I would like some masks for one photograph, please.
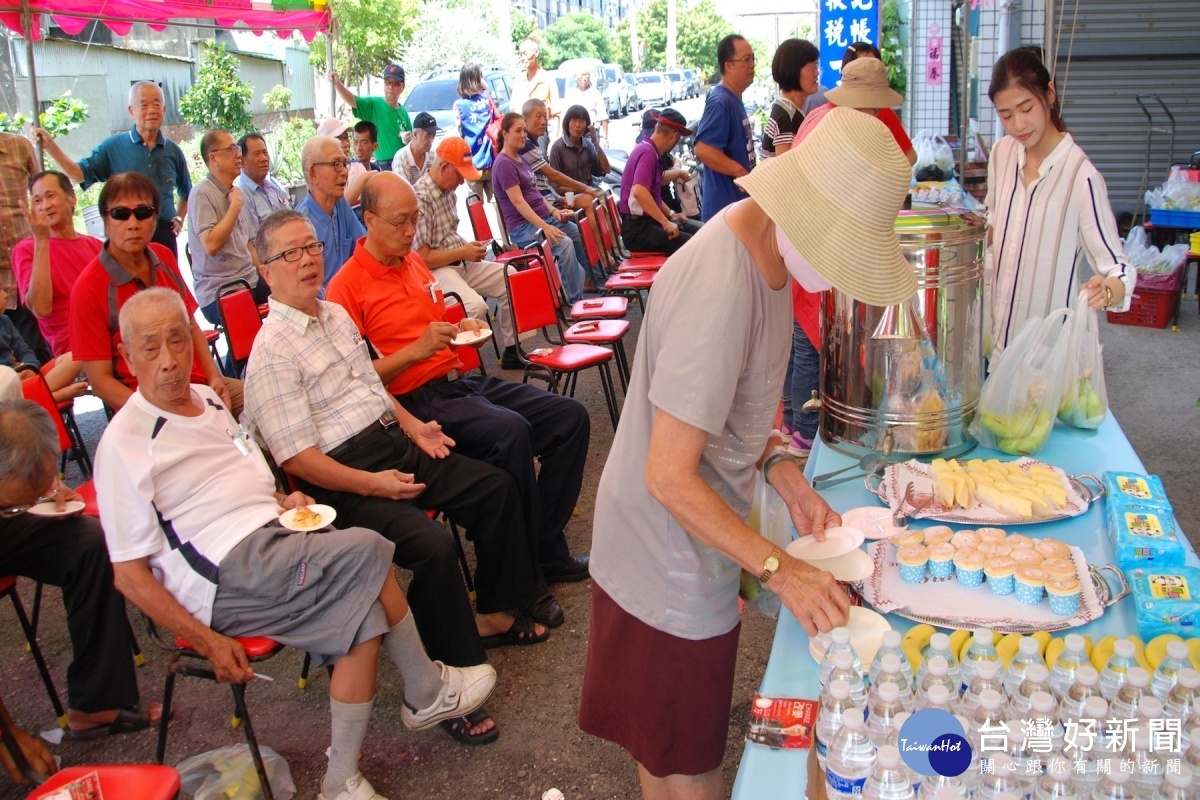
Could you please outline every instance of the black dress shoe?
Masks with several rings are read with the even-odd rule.
[[[514,346],[508,346],[503,352],[499,364],[501,370],[522,370],[525,366],[518,355]]]
[[[558,583],[580,582],[589,578],[589,556],[572,556],[566,562],[544,563],[541,566],[547,584]]]
[[[522,611],[535,621],[549,628],[555,628],[561,626],[565,620],[564,611],[553,595],[548,592]]]

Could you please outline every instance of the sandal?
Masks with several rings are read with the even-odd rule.
[[[106,725],[100,725],[80,730],[68,728],[66,733],[72,740],[79,741],[92,740],[117,735],[141,731],[158,726],[162,720],[151,720],[148,706],[130,709],[120,709],[112,722]]]
[[[516,615],[512,624],[506,632],[487,636],[481,638],[482,645],[485,649],[512,645],[517,646],[533,645],[544,641],[550,637],[549,629],[539,636],[536,631],[536,622],[529,617],[521,615]]]
[[[499,736],[499,727],[494,725],[486,732],[479,734],[471,734],[471,728],[479,726],[491,718],[486,710],[480,708],[465,716],[442,721],[438,724],[453,738],[461,743],[472,746],[486,745],[497,740]]]

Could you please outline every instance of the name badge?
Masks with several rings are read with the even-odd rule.
[[[235,431],[225,430],[230,437],[236,448],[243,457],[247,457],[251,455],[253,451],[249,430],[245,426],[241,426]]]

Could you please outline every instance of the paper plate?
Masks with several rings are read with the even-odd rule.
[[[892,526],[892,513],[890,509],[872,506],[852,509],[842,514],[843,525],[861,530],[867,540],[873,540],[890,537],[906,530]]]
[[[827,559],[813,560],[807,561],[812,566],[830,572],[839,582],[848,583],[855,583],[865,580],[873,574],[874,564],[869,555],[860,549],[855,549],[838,556]]]
[[[877,612],[865,607],[855,606],[850,608],[848,621],[846,627],[851,631],[851,643],[864,665],[871,663],[882,644],[882,635],[892,628],[885,618]],[[810,639],[809,651],[815,661],[820,662],[830,642],[829,634],[821,634]]]
[[[331,506],[320,504],[312,504],[307,507],[320,516],[316,524],[304,527],[296,525],[293,521],[297,509],[289,509],[280,515],[280,524],[287,529],[299,532],[312,532],[330,526],[336,517],[336,511]]]
[[[58,510],[54,501],[49,501],[37,504],[28,509],[28,513],[43,517],[56,518],[62,518],[75,516],[83,512],[85,506],[84,502],[71,500],[65,503],[65,508],[62,512]]]
[[[477,331],[462,331],[451,340],[451,344],[455,346],[477,346],[485,343],[492,338],[493,334],[491,329],[484,328]]]
[[[825,541],[819,541],[812,535],[803,536],[787,545],[786,551],[795,558],[806,561],[835,558],[857,548],[862,544],[865,538],[862,530],[850,527],[840,526],[825,529]]]

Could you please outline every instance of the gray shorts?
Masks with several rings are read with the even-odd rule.
[[[230,637],[264,636],[311,653],[314,665],[321,666],[334,662],[356,645],[388,632],[387,620],[378,596],[385,576],[391,573],[394,544],[364,527],[311,533],[292,532],[272,522],[250,534],[221,561],[219,583],[213,606],[211,628]]]

